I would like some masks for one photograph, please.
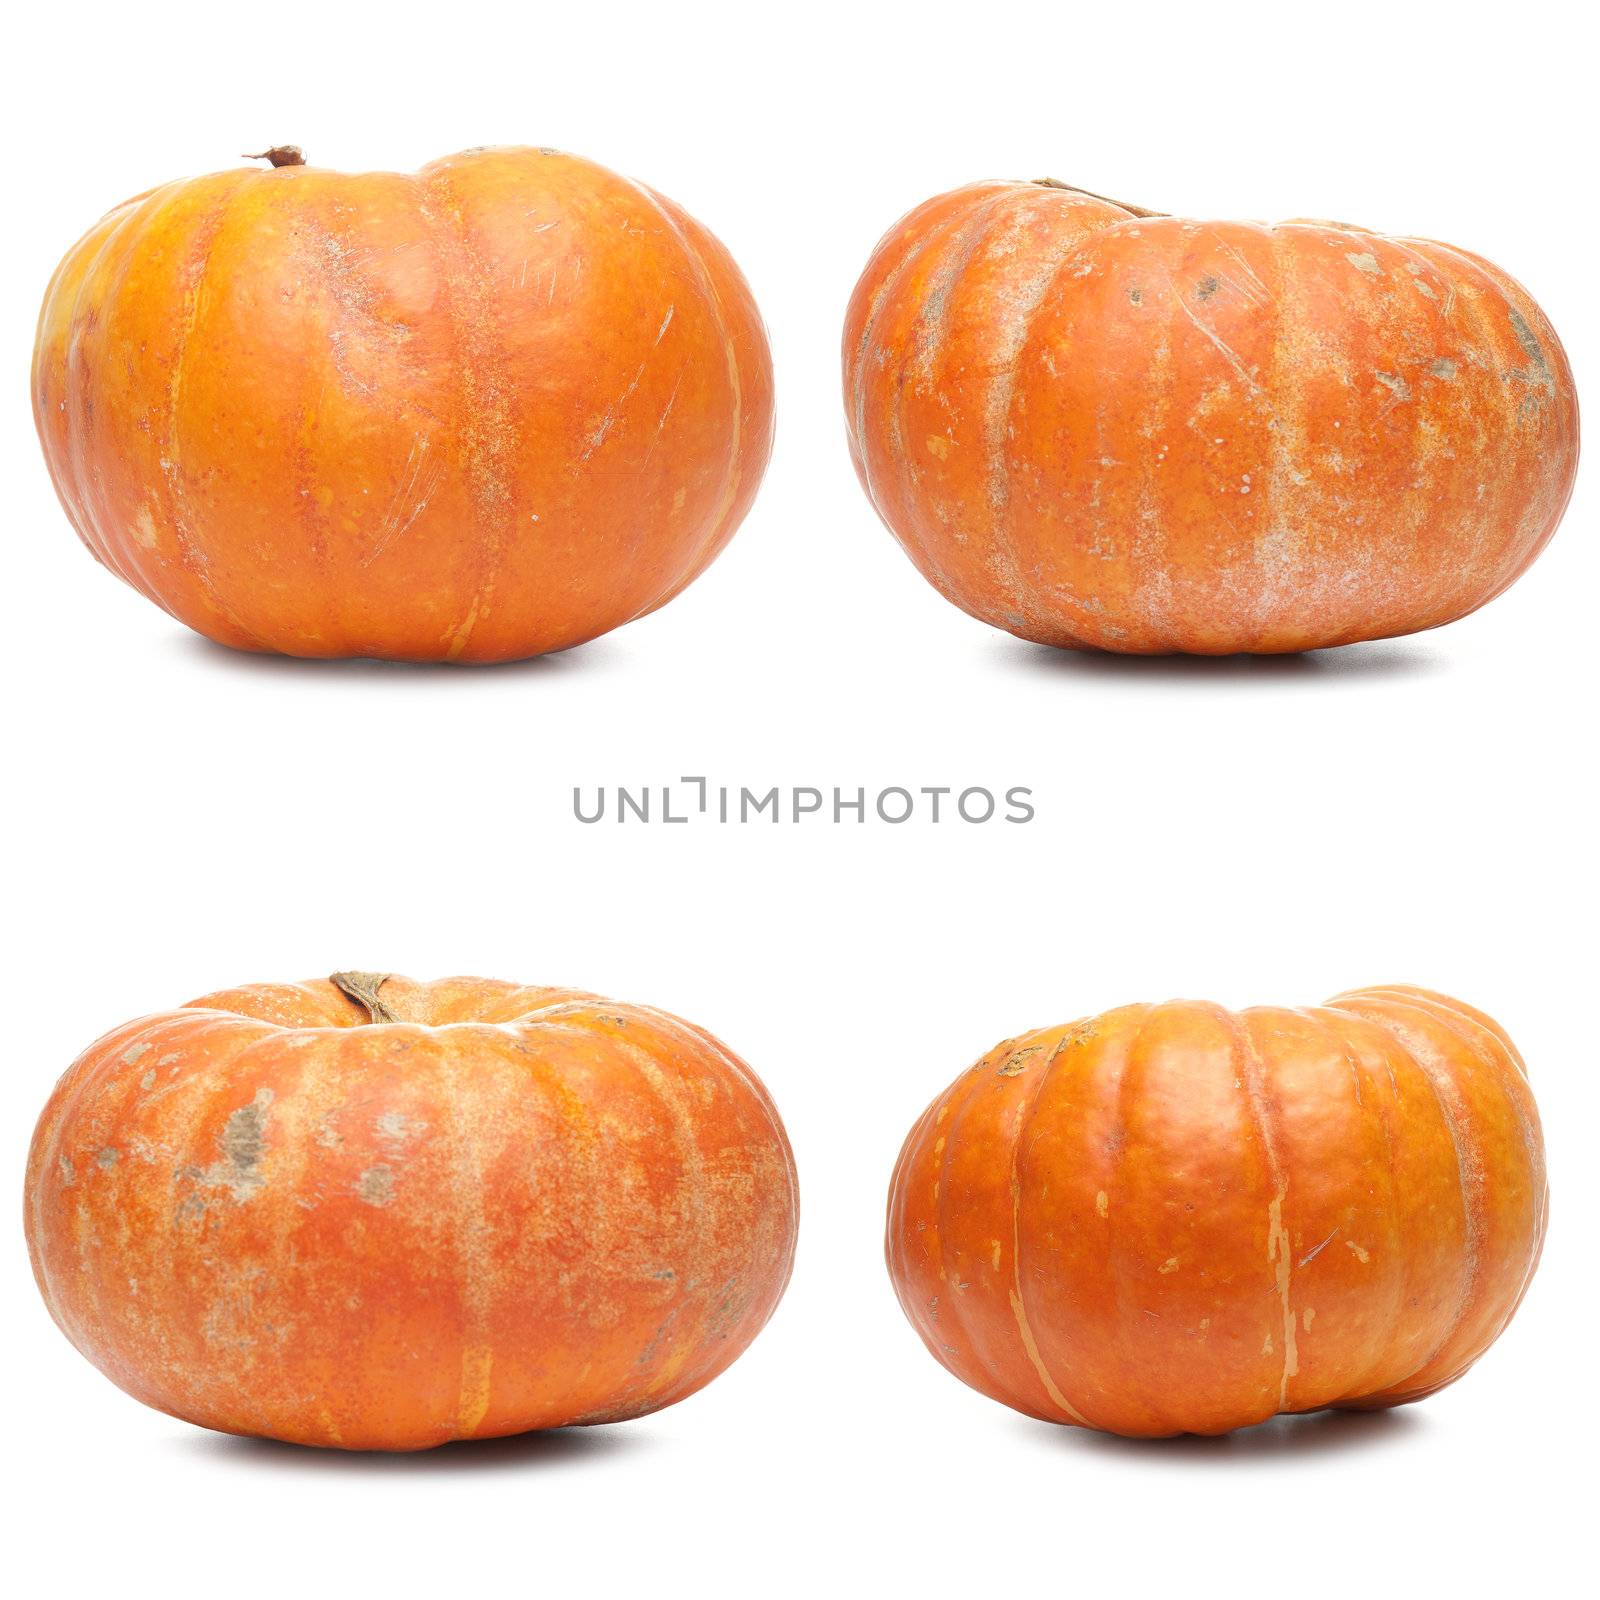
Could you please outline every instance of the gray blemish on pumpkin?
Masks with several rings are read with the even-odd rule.
[[[121,1060],[123,1064],[131,1066],[136,1064],[152,1047],[149,1042],[134,1044],[122,1054]]]
[[[76,1172],[74,1164],[67,1155],[63,1154],[58,1157],[58,1162],[64,1185],[68,1187],[73,1186],[76,1180]]]
[[[1199,281],[1196,288],[1197,297],[1202,300],[1207,300],[1215,294],[1220,286],[1219,281],[1215,276],[1209,275]]]
[[[1549,395],[1555,392],[1555,380],[1540,342],[1522,315],[1513,307],[1508,307],[1508,315],[1518,342],[1528,359],[1528,366],[1516,370],[1512,375],[1543,388]]]
[[[148,1091],[154,1088],[156,1081],[156,1073],[154,1068],[145,1072],[141,1078],[140,1085],[142,1090]]]
[[[420,1121],[410,1121],[403,1113],[396,1111],[382,1113],[375,1121],[375,1131],[381,1139],[393,1142],[403,1142],[423,1132],[426,1125]]]
[[[1392,395],[1391,406],[1407,402],[1412,398],[1410,387],[1402,375],[1384,372],[1374,372],[1374,378],[1388,389]]]
[[[97,1164],[103,1169],[109,1169],[115,1166],[119,1159],[119,1153],[115,1148],[105,1147],[98,1152],[96,1158]]]
[[[1441,357],[1432,362],[1428,370],[1431,375],[1444,380],[1453,380],[1458,372],[1456,361],[1446,357]]]
[[[1136,286],[1128,288],[1127,296],[1131,304],[1137,306],[1142,303],[1142,288]]]
[[[1345,252],[1345,259],[1353,266],[1364,273],[1375,275],[1381,275],[1382,271],[1374,255],[1369,252]]]
[[[260,1087],[251,1102],[231,1113],[218,1140],[220,1159],[200,1174],[201,1181],[210,1186],[228,1188],[237,1203],[247,1201],[264,1186],[265,1178],[261,1168],[269,1110],[275,1095],[270,1088]]]
[[[393,1172],[387,1165],[377,1165],[364,1170],[358,1177],[355,1188],[356,1196],[364,1203],[379,1207],[389,1204],[393,1198],[395,1186]]]

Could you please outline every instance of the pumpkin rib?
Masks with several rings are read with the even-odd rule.
[[[1011,501],[1011,466],[1006,454],[1021,362],[1033,339],[1039,317],[1067,267],[1102,230],[1091,230],[1070,238],[1059,251],[1045,255],[1046,267],[1037,278],[1026,281],[1022,303],[1013,308],[1013,321],[999,333],[996,370],[988,375],[989,390],[979,404],[988,469],[985,476],[995,554],[995,581],[1011,610],[1025,616],[1032,608],[1030,594],[1023,581],[1015,534],[1005,518]],[[1088,643],[1081,636],[1064,627],[1060,630],[1072,648]]]
[[[505,478],[505,458],[515,458],[518,432],[515,414],[508,404],[500,340],[478,326],[479,317],[486,321],[489,297],[483,294],[485,273],[469,239],[466,221],[452,196],[448,165],[436,164],[411,179],[419,214],[434,241],[456,353],[456,389],[470,420],[460,435],[460,465],[472,512],[473,562],[477,575],[464,619],[448,634],[444,660],[459,660],[487,612],[506,553],[502,522],[493,509],[511,497]],[[440,216],[440,194],[445,202]]]
[[[1515,300],[1520,294],[1537,321],[1546,322],[1541,311],[1514,278],[1469,253],[1435,240],[1407,240],[1402,243],[1408,247],[1425,246],[1428,252],[1451,263],[1458,274],[1464,271],[1479,287],[1479,292],[1466,298],[1483,347],[1494,351],[1499,358],[1502,383],[1512,369],[1503,365],[1508,354],[1507,332],[1515,333],[1514,317],[1527,320]],[[1475,612],[1506,591],[1548,544],[1570,499],[1572,484],[1570,475],[1558,502],[1547,515],[1531,502],[1525,504],[1514,538],[1508,539],[1502,561],[1504,570],[1492,576],[1482,597],[1470,609]],[[1523,534],[1530,514],[1536,514],[1542,531],[1529,543]],[[1491,317],[1484,301],[1490,299],[1506,312],[1506,327],[1501,329],[1498,318]],[[1541,347],[1539,356],[1549,376],[1553,395],[1559,376]],[[1545,325],[1564,372],[1565,362],[1555,330]],[[1441,276],[1445,276],[1436,259],[1429,261]]]
[[[1360,1053],[1340,1027],[1334,1027],[1333,1014],[1324,1006],[1296,1006],[1293,1013],[1307,1020],[1349,1068],[1364,1129],[1375,1125],[1379,1138],[1368,1138],[1368,1146],[1382,1144],[1382,1162],[1366,1162],[1366,1170],[1381,1172],[1385,1195],[1374,1210],[1386,1225],[1386,1246],[1381,1254],[1390,1284],[1385,1329],[1368,1340],[1368,1355],[1358,1377],[1329,1398],[1300,1410],[1319,1410],[1324,1406],[1337,1406],[1367,1385],[1398,1335],[1411,1270],[1403,1229],[1394,1221],[1400,1183],[1395,1165],[1395,1146],[1391,1104],[1372,1111],[1366,1109],[1366,1095],[1379,1088]],[[1398,1094],[1392,1075],[1388,1075],[1391,1094]],[[1301,1256],[1299,1267],[1315,1257],[1315,1250],[1311,1257]]]
[[[65,413],[76,405],[73,372],[82,342],[82,308],[102,253],[108,243],[124,230],[140,208],[131,205],[111,211],[64,259],[53,278],[40,314],[41,337],[59,296],[62,282],[76,266],[71,297],[72,309],[66,321],[59,354],[60,408]],[[133,581],[107,543],[89,499],[89,486],[82,480],[78,451],[74,451],[70,434],[63,439],[63,449],[59,456],[46,444],[46,458],[64,505],[78,530],[82,541],[101,564],[125,582]]]
[[[930,199],[908,211],[880,237],[869,257],[867,267],[854,289],[847,310],[845,330],[841,342],[841,371],[847,396],[845,424],[853,443],[858,444],[865,425],[858,413],[858,380],[866,365],[868,349],[877,318],[903,276],[932,243],[934,225],[945,223],[975,203],[975,198],[1009,186],[992,182],[972,184]],[[898,248],[902,253],[873,281],[891,251]],[[923,237],[905,248],[919,227]]]
[[[696,1184],[689,1208],[695,1219],[695,1235],[704,1238],[710,1233],[703,1192],[707,1163],[696,1134],[691,1109],[681,1097],[674,1099],[671,1079],[647,1047],[631,1037],[617,1041],[636,1058],[651,1096],[660,1102],[674,1128],[679,1147],[681,1168]],[[646,1396],[648,1403],[640,1415],[674,1404],[700,1388],[720,1371],[723,1352],[714,1338],[708,1341],[698,1362],[686,1365]],[[742,1321],[759,1298],[752,1292],[735,1323]],[[709,1331],[718,1313],[714,1310],[702,1318],[702,1327]],[[767,1320],[763,1316],[753,1335]],[[726,1285],[713,1292],[726,1293]]]
[[[265,641],[243,623],[218,589],[207,558],[195,539],[185,480],[177,417],[183,391],[188,355],[206,305],[202,290],[211,258],[226,227],[231,209],[256,173],[242,172],[214,198],[208,211],[201,215],[189,235],[182,274],[185,285],[181,322],[173,340],[174,355],[167,384],[162,423],[160,456],[164,465],[158,492],[165,506],[165,522],[171,528],[184,572],[193,579],[198,595],[225,624],[256,651],[269,648]]]
[[[916,1306],[918,1329],[927,1345],[950,1370],[967,1381],[954,1358],[955,1353],[938,1329],[935,1305],[923,1297]],[[932,1244],[929,1248],[927,1230],[923,1234],[923,1249],[928,1261],[929,1282],[944,1282],[947,1277],[947,1243],[940,1224],[940,1197],[936,1189],[932,1194]],[[924,1141],[943,1129],[965,1086],[959,1081],[942,1100],[933,1124],[924,1131]],[[939,1147],[936,1139],[930,1149],[936,1153]]]
[[[844,361],[847,394],[846,427],[858,454],[858,470],[870,504],[883,519],[867,458],[866,386],[869,354],[880,316],[914,266],[930,251],[941,234],[932,227],[908,250],[904,251],[876,289],[865,311],[853,364],[846,335]],[[863,280],[871,274],[874,266],[900,230],[907,228],[915,221],[928,221],[937,215],[940,226],[960,218],[969,207],[970,191],[961,190],[959,203],[947,207],[942,203],[954,200],[955,196],[940,197],[909,213],[876,247]]]
[[[1120,1156],[1128,1148],[1130,1124],[1129,1105],[1135,1087],[1143,1087],[1141,1076],[1149,1077],[1149,1052],[1159,1050],[1164,1041],[1151,1038],[1156,1017],[1153,1009],[1145,1007],[1129,1038],[1124,1042],[1113,1080],[1101,1086],[1101,1100],[1113,1107],[1111,1142]],[[1130,1305],[1130,1252],[1122,1245],[1118,1223],[1123,1207],[1109,1207],[1105,1221],[1106,1247],[1104,1258],[1113,1287],[1118,1341],[1132,1344],[1137,1330],[1133,1323],[1140,1309]],[[1171,1410],[1147,1397],[1137,1431],[1141,1435],[1170,1436],[1184,1430],[1182,1423]],[[1102,1180],[1109,1190],[1115,1180],[1108,1173]]]
[[[1293,1256],[1290,1232],[1283,1215],[1289,1188],[1273,1123],[1273,1109],[1264,1082],[1264,1068],[1258,1047],[1250,1029],[1250,1013],[1235,1014],[1216,1007],[1235,1040],[1235,1060],[1240,1066],[1241,1094],[1258,1129],[1264,1161],[1275,1195],[1267,1207],[1267,1263],[1272,1272],[1281,1309],[1282,1327],[1278,1385],[1278,1411],[1289,1410],[1289,1383],[1298,1371],[1296,1319],[1292,1301]]]
[[[59,411],[68,414],[76,404],[72,371],[82,342],[80,315],[97,262],[106,243],[125,227],[138,208],[131,205],[108,212],[63,259],[52,278],[41,308],[37,364],[44,382],[47,366],[54,366],[60,384]],[[88,506],[71,431],[63,433],[59,452],[46,443],[46,460],[57,480],[63,504],[83,520],[80,538],[100,562],[121,577]],[[53,314],[65,295],[72,306],[61,329],[55,359],[47,363],[45,340],[52,330]],[[48,401],[41,389],[38,401],[40,421]]]
[[[694,1181],[696,1186],[687,1208],[692,1220],[692,1231],[697,1238],[705,1239],[707,1230],[706,1206],[699,1185],[704,1179],[706,1163],[695,1137],[693,1117],[681,1097],[675,1095],[669,1081],[648,1046],[632,1036],[633,1029],[618,1030],[612,1040],[632,1062],[640,1087],[640,1098],[658,1106],[664,1121],[671,1129],[673,1151],[679,1173]]]
[[[706,1164],[693,1135],[692,1108],[670,1094],[671,1081],[654,1054],[626,1025],[629,1020],[654,1028],[659,1043],[670,1046],[672,1033],[654,1027],[656,1015],[648,1007],[605,1005],[603,1015],[597,1006],[588,1008],[588,1021],[611,1019],[623,1026],[610,1035],[612,1042],[633,1063],[641,1099],[657,1106],[663,1118],[673,1127],[680,1171],[697,1184],[691,1191],[691,1209],[696,1217],[695,1236],[703,1238],[708,1234],[700,1182],[705,1176]],[[673,1375],[658,1393],[646,1394],[647,1403],[623,1412],[609,1411],[605,1421],[646,1414],[684,1399],[715,1377],[722,1351],[709,1345],[701,1362]],[[751,1095],[779,1147],[787,1154],[787,1141],[770,1110],[764,1090]],[[788,1183],[791,1213],[797,1208],[798,1197],[792,1181],[792,1161],[785,1160],[785,1177]],[[787,1255],[781,1283],[787,1284],[793,1256],[792,1248]],[[720,1066],[725,1053],[720,1046],[706,1053]],[[583,1031],[568,1026],[569,1034]],[[745,1087],[755,1088],[753,1077]]]
[[[61,363],[62,392],[68,417],[75,417],[80,448],[68,437],[62,466],[72,491],[71,500],[83,522],[82,539],[103,565],[123,581],[145,592],[140,573],[114,539],[116,526],[97,490],[94,475],[85,459],[87,438],[93,428],[93,415],[80,378],[83,345],[98,320],[98,304],[91,304],[91,292],[98,283],[110,247],[144,217],[146,208],[133,205],[96,238],[93,234],[80,248],[85,251],[62,346]]]
[[[183,185],[173,183],[152,192],[146,204],[132,211],[124,223],[125,247],[99,298],[99,305],[85,315],[82,306],[75,308],[70,321],[76,343],[86,335],[84,324],[92,321],[99,336],[108,337],[108,305],[113,314],[136,267],[146,266],[148,232],[174,213]],[[163,594],[162,585],[169,559],[157,544],[146,556],[138,539],[129,537],[126,517],[115,516],[110,505],[103,506],[103,518],[80,496],[96,526],[96,535],[109,557],[106,563],[115,574],[181,622],[180,609]],[[93,422],[86,416],[80,425],[80,456],[87,458],[95,453],[96,427],[107,423],[98,410]],[[210,577],[186,548],[179,547],[179,564],[193,586],[202,589]],[[168,472],[164,465],[157,499],[169,498]],[[153,422],[166,413],[154,404],[146,421]],[[157,453],[163,463],[177,458],[168,456],[163,446]],[[117,440],[108,437],[103,443],[115,454]]]
[[[714,315],[728,331],[728,374],[737,398],[737,423],[722,508],[691,561],[689,571],[697,577],[723,549],[748,508],[752,493],[748,458],[754,454],[770,452],[775,438],[776,414],[772,386],[755,364],[746,374],[747,341],[734,332],[729,300],[743,300],[753,325],[764,327],[754,296],[731,254],[706,228],[673,201],[651,189],[658,204],[675,222],[679,233],[693,245],[694,258],[709,284]],[[674,597],[692,579],[683,577],[650,605],[652,612]],[[765,425],[758,437],[754,423],[764,415]]]
[[[1412,1356],[1410,1369],[1379,1389],[1366,1384],[1361,1391],[1353,1391],[1340,1403],[1354,1409],[1372,1408],[1375,1396],[1403,1395],[1417,1374],[1425,1370],[1453,1338],[1469,1306],[1476,1266],[1476,1231],[1479,1225],[1470,1203],[1459,1129],[1433,1076],[1403,1037],[1381,1019],[1362,1012],[1349,1013],[1378,1027],[1426,1089],[1448,1139],[1456,1174],[1456,1191],[1467,1257],[1450,1314],[1441,1320],[1438,1334],[1423,1352]],[[1340,999],[1341,1006],[1345,999],[1365,1000],[1366,991]]]
[[[1494,298],[1503,305],[1508,304],[1500,285],[1458,252],[1435,245],[1434,250],[1452,263],[1459,275],[1464,267],[1468,276],[1478,282],[1479,292],[1467,297],[1465,303],[1477,331],[1477,343],[1501,359],[1504,336],[1496,321],[1490,318],[1480,287],[1486,283]],[[1491,575],[1486,592],[1470,609],[1475,611],[1501,591],[1527,566],[1527,559],[1519,558],[1507,562],[1504,552],[1501,558],[1511,576]],[[1531,507],[1525,504],[1514,536],[1506,541],[1507,552],[1514,551],[1523,531],[1522,526]]]
[[[1409,1385],[1438,1362],[1466,1322],[1482,1280],[1483,1198],[1468,1176],[1472,1165],[1464,1146],[1463,1107],[1458,1103],[1461,1091],[1453,1072],[1438,1053],[1419,1049],[1405,1033],[1398,1030],[1384,1008],[1410,1009],[1403,1000],[1396,998],[1379,1003],[1378,1025],[1394,1033],[1402,1050],[1418,1069],[1436,1099],[1455,1153],[1462,1210],[1466,1223],[1466,1263],[1459,1299],[1440,1339],[1409,1377],[1379,1393],[1394,1395],[1401,1404],[1409,1395]],[[1419,1398],[1444,1385],[1430,1382],[1415,1393]]]
[[[1021,1188],[1019,1166],[1039,1101],[1051,1076],[1047,1069],[1038,1075],[1038,1083],[1024,1102],[1011,1146],[1012,1242],[1012,1268],[1013,1282],[1010,1299],[1020,1346],[1049,1401],[1072,1422],[1085,1426],[1094,1426],[1058,1385],[1048,1368],[1037,1341],[1027,1307],[1022,1268]]]
[[[889,310],[901,312],[900,292],[916,265],[925,261],[937,262],[944,249],[962,249],[1004,200],[1003,191],[973,197],[972,203],[943,218],[920,244],[908,254],[863,332],[863,345],[868,354],[860,363],[857,408],[859,418],[863,484],[871,504],[908,552],[923,559],[921,537],[909,526],[904,537],[887,518],[880,486],[883,470],[898,480],[903,439],[897,444],[892,437],[897,423],[904,378],[904,355],[894,382],[888,381],[884,350],[879,341],[879,324]],[[890,439],[881,441],[867,425],[869,391],[875,370],[885,382],[887,391],[884,409]],[[923,316],[928,296],[919,297],[917,314],[906,331],[909,339]],[[885,458],[875,467],[874,455]]]
[[[1459,1003],[1432,994],[1427,997],[1428,1009],[1449,1032],[1460,1038],[1500,1085],[1513,1112],[1534,1188],[1530,1195],[1530,1248],[1518,1289],[1484,1347],[1499,1337],[1520,1305],[1538,1263],[1547,1221],[1547,1184],[1543,1159],[1535,1134],[1533,1103],[1528,1088],[1525,1065],[1493,1026],[1487,1026]],[[1507,1088],[1506,1056],[1510,1055],[1512,1070],[1508,1077],[1518,1085],[1515,1089]],[[1486,1037],[1490,1042],[1487,1054],[1479,1039]]]
[[[1402,1197],[1394,1126],[1400,1110],[1398,1085],[1388,1053],[1394,1046],[1393,1038],[1369,1023],[1364,1025],[1380,1042],[1386,1070],[1382,1079],[1388,1086],[1388,1098],[1380,1102],[1376,1116],[1384,1158],[1381,1164],[1387,1203],[1380,1208],[1388,1217],[1392,1249],[1384,1254],[1385,1263],[1392,1262],[1386,1317],[1370,1341],[1370,1356],[1358,1375],[1325,1403],[1337,1409],[1371,1390],[1373,1375],[1386,1370],[1403,1335],[1402,1320],[1410,1300],[1413,1279],[1411,1243],[1406,1225],[1407,1214],[1399,1203]],[[1300,1013],[1315,1021],[1331,1044],[1349,1060],[1363,1086],[1359,1095],[1364,1108],[1366,1093],[1383,1088],[1376,1075],[1365,1072],[1361,1052],[1355,1049],[1337,1023],[1364,1022],[1348,1013],[1340,1013],[1326,1006],[1306,1008]]]
[[[897,488],[897,500],[908,506],[915,501],[916,475],[904,433],[904,393],[913,363],[926,369],[947,328],[950,296],[960,276],[982,246],[987,229],[1010,195],[1004,190],[966,213],[962,227],[944,242],[936,264],[907,329],[906,340],[890,387],[893,395],[887,418],[886,465]],[[916,525],[916,542],[923,561],[937,573],[941,589],[954,594],[948,573],[934,558],[920,525]]]
[[[950,1207],[952,1163],[962,1144],[962,1126],[976,1103],[991,1094],[993,1078],[981,1064],[960,1080],[944,1130],[945,1149],[939,1166],[937,1224],[942,1249],[951,1238],[960,1239],[956,1213]],[[963,1363],[970,1371],[956,1374],[987,1395],[1006,1387],[997,1352],[989,1351],[976,1329],[960,1279],[946,1280],[948,1268],[941,1254],[941,1282],[949,1281],[950,1295],[941,1297],[941,1307],[948,1303],[952,1310]],[[967,1269],[957,1260],[957,1272]]]
[[[705,570],[723,546],[725,528],[730,536],[743,470],[744,436],[744,386],[730,321],[710,266],[698,241],[692,240],[682,223],[688,220],[651,188],[634,180],[623,180],[646,200],[680,245],[696,279],[698,289],[722,335],[732,406],[728,459],[723,469],[724,484],[716,509],[710,517],[698,545],[680,577],[670,580],[665,590],[646,601],[628,618],[631,622],[662,607]]]
[[[442,1052],[438,1068],[446,1091],[442,1105],[450,1180],[447,1190],[455,1202],[449,1217],[464,1317],[454,1423],[450,1436],[454,1439],[473,1438],[484,1420],[492,1398],[493,1350],[488,1331],[492,1239],[484,1209],[485,1171],[475,1132],[467,1123],[467,1107],[474,1103],[466,1069],[458,1060],[445,1059]],[[352,1032],[347,1039],[359,1044],[360,1032]]]
[[[714,1035],[692,1023],[646,1005],[631,1005],[627,1010],[648,1020],[653,1027],[668,1037],[687,1041],[712,1055],[721,1066],[726,1077],[754,1098],[775,1140],[789,1156],[786,1169],[792,1203],[797,1206],[799,1201],[797,1174],[788,1144],[788,1139],[770,1097],[751,1069]]]
[[[1537,304],[1518,281],[1500,269],[1452,246],[1435,244],[1435,248],[1467,262],[1474,272],[1488,283],[1506,310],[1508,323],[1514,317],[1540,324],[1546,338],[1536,341],[1539,347],[1539,360],[1550,381],[1552,397],[1558,393],[1563,377],[1570,387],[1572,373],[1557,333]],[[1567,475],[1554,504],[1542,511],[1540,532],[1517,562],[1508,562],[1506,572],[1490,588],[1475,610],[1504,593],[1549,543],[1571,499],[1576,473]],[[1577,452],[1578,420],[1574,403],[1573,429],[1575,457]],[[1544,345],[1548,344],[1556,359],[1552,363]],[[1525,310],[1516,305],[1518,296],[1525,302]],[[1510,323],[1515,336],[1515,323]]]

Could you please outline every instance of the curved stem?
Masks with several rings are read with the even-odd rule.
[[[259,153],[243,155],[242,159],[253,160],[269,160],[274,169],[288,166],[297,166],[306,164],[304,155],[300,147],[293,145],[274,146]]]
[[[1033,181],[1040,186],[1062,190],[1083,195],[1117,207],[1128,212],[1135,217],[1146,218],[1159,218],[1168,216],[1169,214],[1140,207],[1047,177]]]
[[[395,1023],[403,1020],[379,996],[378,991],[391,975],[367,972],[347,971],[330,975],[330,981],[348,998],[366,1010],[372,1023]]]

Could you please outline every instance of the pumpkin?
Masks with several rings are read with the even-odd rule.
[[[122,1026],[89,1047],[61,1080],[35,1132],[27,1173],[26,1234],[38,1283],[52,1315],[74,1345],[111,1379],[144,1403],[211,1429],[314,1445],[403,1452],[463,1439],[638,1417],[686,1398],[727,1368],[768,1320],[790,1277],[797,1223],[795,1171],[784,1129],[763,1087],[741,1061],[701,1029],[658,1011],[567,990],[472,979],[427,982],[348,972],[320,982],[235,988]]]
[[[749,508],[771,450],[773,403],[770,355],[755,301],[724,246],[669,200],[594,163],[546,149],[482,149],[438,161],[414,175],[338,173],[305,165],[293,147],[279,148],[270,168],[243,168],[165,185],[114,209],[66,254],[44,298],[34,358],[34,411],[48,466],[68,518],[107,568],[205,636],[240,649],[306,656],[490,662],[525,657],[586,641],[663,605],[723,549]]]
[[[1288,1412],[1389,1407],[1426,1397],[1461,1376],[1508,1324],[1535,1270],[1546,1226],[1547,1195],[1540,1127],[1521,1059],[1503,1031],[1479,1011],[1429,991],[1394,986],[1346,993],[1320,1008],[1227,1010],[1204,1002],[1127,1006],[1084,1021],[1030,1032],[995,1048],[934,1102],[910,1133],[892,1181],[887,1226],[888,1266],[903,1309],[933,1355],[965,1383],[1029,1416],[1137,1437],[1221,1433]]]
[[[1050,182],[978,182],[916,208],[881,241],[853,295],[843,336],[844,391],[852,459],[872,505],[924,575],[946,597],[980,620],[1045,645],[1143,654],[1289,652],[1415,632],[1455,620],[1495,597],[1526,569],[1553,533],[1571,491],[1578,451],[1578,413],[1570,370],[1554,330],[1524,289],[1488,261],[1446,245],[1325,222],[1201,222],[1149,212]]]

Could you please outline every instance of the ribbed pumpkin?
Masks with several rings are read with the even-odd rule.
[[[761,319],[742,276],[723,246],[668,199],[590,162],[545,149],[467,151],[411,174],[344,174],[305,165],[285,146],[269,168],[242,168],[160,187],[110,212],[62,260],[43,303],[34,362],[35,415],[48,464],[69,519],[104,565],[193,628],[231,647],[304,656],[488,662],[530,656],[588,640],[666,603],[707,566],[748,511],[769,455],[773,424],[772,367]]]
[[[37,1279],[53,1317],[81,1352],[136,1399],[207,1428],[315,1445],[391,1450],[640,1416],[685,1398],[726,1369],[768,1320],[789,1278],[798,1218],[794,1167],[783,1126],[750,1069],[703,1031],[661,1012],[568,991],[470,979],[428,983],[352,972],[324,982],[239,988],[127,1024],[92,1045],[59,1083],[34,1136],[27,1177],[26,1230]]]
[[[1392,1406],[1425,1397],[1461,1376],[1507,1325],[1534,1272],[1545,1231],[1547,1196],[1540,1126],[1521,1059],[1500,1027],[1472,1008],[1417,988],[1375,988],[1342,995],[1321,1008],[1230,1011],[1203,1002],[1132,1006],[1002,1043],[935,1101],[910,1133],[892,1182],[887,1233],[888,1265],[904,1311],[937,1359],[974,1389],[1034,1417],[1130,1435],[1217,1434],[1288,1412]]]
[[[854,293],[844,332],[844,389],[852,455],[869,499],[921,571],[949,599],[980,619],[1042,644],[1136,653],[1287,652],[1413,632],[1457,619],[1499,594],[1527,568],[1555,530],[1571,490],[1579,448],[1572,376],[1554,331],[1530,296],[1498,267],[1451,246],[1324,222],[1204,222],[1155,214],[1052,183],[985,182],[954,191],[913,210],[880,243]]]

